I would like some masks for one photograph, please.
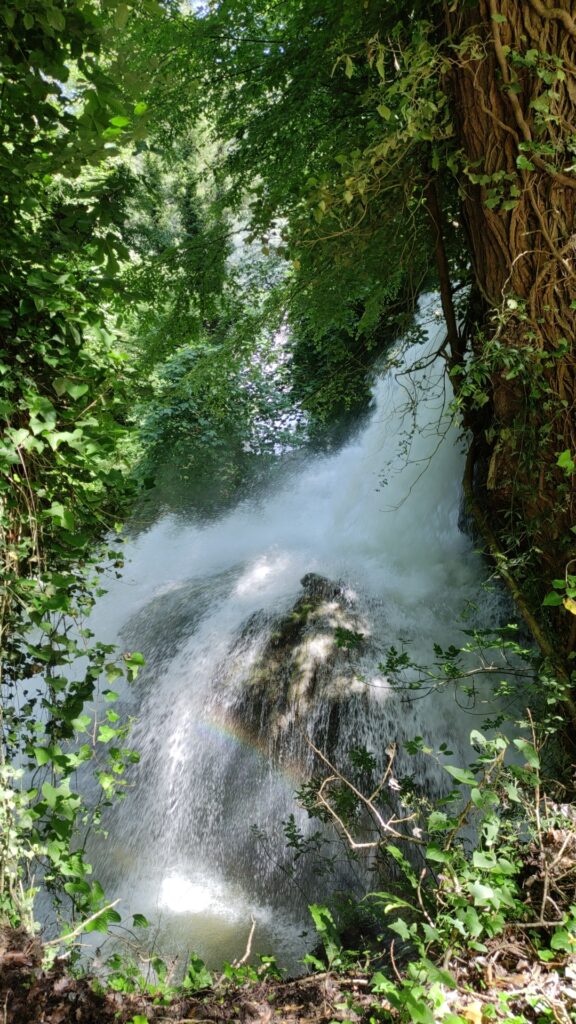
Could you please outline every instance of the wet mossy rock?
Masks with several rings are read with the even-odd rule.
[[[327,701],[333,708],[331,732],[336,729],[342,703],[365,692],[359,667],[362,656],[370,650],[371,644],[366,623],[355,606],[355,594],[344,585],[314,573],[308,573],[300,580],[303,591],[289,612],[268,623],[269,635],[252,664],[247,668],[240,698],[232,711],[241,715],[244,728],[272,739],[288,732],[323,707],[325,712]],[[231,655],[230,664],[253,642],[255,633],[263,629],[264,619],[257,614],[249,619]]]

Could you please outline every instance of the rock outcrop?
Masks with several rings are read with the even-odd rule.
[[[230,714],[241,716],[243,727],[253,734],[265,735],[269,739],[288,735],[305,720],[324,719],[324,732],[331,734],[333,744],[339,727],[340,712],[343,703],[364,693],[365,687],[361,677],[360,660],[372,647],[367,626],[356,606],[355,595],[346,586],[310,572],[301,579],[303,592],[288,613],[271,620],[257,613],[246,622],[239,638],[230,652],[221,675],[221,682],[231,681],[239,666],[244,678],[229,709]],[[247,665],[246,653],[254,647],[255,636],[267,628],[268,636],[255,658]]]

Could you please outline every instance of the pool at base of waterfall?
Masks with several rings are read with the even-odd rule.
[[[318,942],[311,920],[282,908],[254,900],[240,886],[208,873],[182,867],[168,869],[164,875],[133,878],[130,892],[126,892],[117,908],[120,913],[125,902],[130,905],[130,913],[124,914],[121,926],[113,926],[105,937],[98,933],[86,935],[86,948],[90,956],[98,949],[98,961],[105,970],[108,958],[118,951],[135,956],[143,971],[151,955],[159,956],[170,965],[176,978],[181,977],[191,954],[199,956],[211,970],[220,971],[226,963],[235,963],[244,957],[250,944],[246,962],[258,966],[261,956],[274,956],[287,976],[296,976],[304,971],[303,957]],[[150,922],[148,928],[132,927],[132,910],[143,916]]]

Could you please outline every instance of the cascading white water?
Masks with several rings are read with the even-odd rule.
[[[213,964],[242,953],[252,915],[257,923],[254,947],[292,965],[307,943],[301,938],[306,898],[290,886],[281,823],[293,812],[304,830],[308,827],[293,800],[299,772],[290,751],[277,747],[272,761],[264,727],[257,741],[224,712],[233,704],[240,705],[247,668],[262,649],[273,617],[290,610],[301,592],[300,579],[311,571],[342,583],[359,597],[366,626],[380,650],[409,638],[413,655],[426,658],[433,644],[457,640],[458,616],[467,602],[479,599],[482,568],[469,539],[458,530],[462,453],[457,434],[447,421],[442,368],[435,364],[406,376],[405,369],[388,372],[376,385],[373,412],[366,428],[336,455],[312,457],[265,498],[243,504],[210,524],[167,514],[126,546],[127,570],[98,605],[92,626],[100,639],[145,652],[148,667],[124,702],[137,719],[130,742],[142,755],[126,800],[110,813],[108,840],[95,842],[89,856],[108,892],[121,897],[123,912],[143,912],[158,926],[157,950],[193,949]],[[378,656],[368,653],[361,666],[369,698],[350,709],[350,737],[382,750],[391,741],[420,734],[434,747],[447,740],[461,761],[466,761],[471,721],[448,694],[405,705],[390,691],[378,668]],[[437,347],[441,324],[434,312],[428,345],[414,347],[405,357],[404,368]],[[257,841],[251,826],[270,833],[268,844]],[[229,672],[231,657],[238,657],[237,671]],[[309,713],[321,717],[326,709],[319,705]],[[233,654],[242,635],[242,654]]]

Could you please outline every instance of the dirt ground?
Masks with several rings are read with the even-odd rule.
[[[41,970],[42,947],[40,942],[20,932],[4,932],[0,952],[0,1024],[127,1024],[136,1018],[137,1024],[221,1024],[228,1021],[243,1024],[271,1024],[282,1021],[286,1024],[328,1024],[333,1021],[368,1019],[368,1012],[374,1001],[365,978],[344,978],[326,973],[307,976],[290,981],[265,980],[243,986],[224,985],[173,1001],[168,1005],[158,1005],[153,995],[105,992],[90,978],[75,978],[68,972],[65,960],[57,960],[49,970]]]
[[[401,1017],[383,997],[371,991],[371,972],[318,973],[290,980],[261,979],[241,985],[222,978],[215,981],[212,988],[190,995],[179,994],[166,1005],[160,994],[107,991],[95,977],[74,977],[65,958],[57,959],[49,969],[41,968],[44,951],[41,942],[21,930],[0,929],[0,1024],[281,1024],[367,1024],[371,1021],[396,1024]],[[509,927],[488,942],[484,952],[454,954],[445,965],[453,982],[443,987],[442,1013],[453,1013],[468,1024],[500,1024],[514,1019],[537,1023],[572,1024],[576,1021],[576,952],[561,950],[545,961],[539,955],[538,942],[521,924]],[[401,982],[401,968],[392,948],[389,952],[389,972]]]

